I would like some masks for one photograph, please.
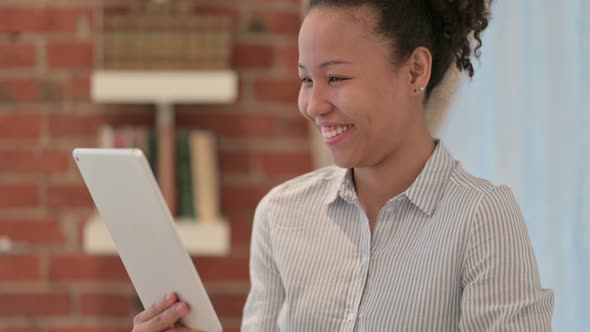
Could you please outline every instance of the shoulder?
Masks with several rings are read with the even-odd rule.
[[[473,175],[466,170],[462,166],[458,161],[456,166],[450,177],[451,188],[458,190],[463,190],[471,192],[474,196],[482,196],[497,189],[501,187],[506,187],[501,185],[497,185],[488,180],[477,177]]]
[[[471,174],[463,168],[461,164],[457,161],[457,166],[451,175],[449,181],[450,182],[448,190],[458,191],[462,192],[476,200],[480,201],[486,199],[494,201],[498,196],[508,195],[513,196],[511,188],[509,186],[501,184],[495,184],[488,180],[477,177]]]
[[[297,201],[311,199],[317,199],[329,194],[333,190],[337,190],[337,187],[345,174],[346,170],[333,165],[325,167],[319,169],[294,178],[276,186],[268,192],[265,198],[273,203],[279,203],[283,201]]]
[[[517,200],[510,187],[506,185],[497,185],[487,180],[476,177],[470,174],[459,165],[451,176],[449,190],[453,197],[460,197],[460,205],[467,207],[471,207],[468,220],[471,227],[471,236],[480,237],[497,236],[501,234],[508,235],[505,230],[518,231],[526,233],[526,225]]]
[[[315,170],[284,182],[271,189],[261,200],[259,204],[259,209],[267,210],[279,207],[282,208],[289,206],[299,206],[307,202],[316,202],[335,192],[343,179],[347,170],[333,165]]]
[[[495,184],[488,180],[476,177],[467,171],[457,161],[457,166],[451,174],[446,192],[446,194],[461,202],[464,207],[470,206],[474,217],[488,219],[500,218],[509,214],[520,219],[520,210],[515,196],[509,186],[500,184]]]

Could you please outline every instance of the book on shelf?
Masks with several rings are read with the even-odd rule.
[[[178,216],[182,218],[196,218],[193,189],[193,175],[191,171],[190,152],[190,145],[189,140],[190,132],[186,130],[179,130],[176,135],[177,161],[176,183],[178,202]]]
[[[220,206],[221,188],[218,155],[218,140],[216,135],[212,130],[196,129],[178,129],[175,134],[176,162],[175,182],[176,192],[176,217],[181,220],[188,220],[202,222],[216,222],[221,219],[221,210]],[[146,127],[128,126],[104,126],[101,131],[100,138],[100,146],[104,148],[140,148],[146,156],[154,174],[157,179],[158,163],[158,135],[155,129]]]
[[[232,41],[231,20],[228,16],[220,15],[170,15],[163,13],[158,15],[135,13],[122,15],[105,15],[103,19],[103,25],[100,51],[103,69],[154,70],[204,70],[227,69],[231,67]]]
[[[109,125],[101,127],[99,147],[103,148],[139,148],[146,156],[154,174],[157,175],[157,142],[155,130],[146,127],[130,126],[117,126],[115,127]]]
[[[216,135],[212,131],[206,130],[192,130],[189,137],[191,170],[194,194],[194,204],[198,219],[207,222],[214,222],[220,218],[220,205],[221,189],[218,158],[218,143]]]

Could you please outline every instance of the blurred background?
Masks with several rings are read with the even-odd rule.
[[[91,230],[97,212],[70,155],[74,147],[137,146],[146,151],[177,217],[200,228],[202,211],[212,210],[216,220],[208,244],[190,251],[226,331],[239,331],[242,307],[248,290],[248,252],[253,211],[259,199],[274,185],[330,162],[323,148],[297,110],[297,35],[301,19],[302,0],[188,0],[184,1],[46,0],[0,0],[0,332],[115,332],[131,330],[132,317],[142,309],[119,258],[98,240],[101,231]],[[521,205],[537,255],[543,286],[554,290],[556,297],[554,331],[587,331],[590,327],[590,285],[590,132],[590,62],[590,2],[583,0],[523,0],[494,3],[492,24],[485,33],[481,60],[477,63],[475,79],[469,80],[452,72],[427,107],[433,134],[442,138],[465,167],[474,174],[512,187]],[[123,89],[100,74],[131,71],[194,72],[195,95],[203,95],[194,100],[163,86],[174,98],[121,95],[117,91],[136,91],[143,84],[137,80]],[[199,170],[186,171],[185,160],[192,150],[186,138],[165,136],[173,130],[191,138],[197,131],[212,134],[209,170],[217,180],[218,202],[197,202],[196,187],[178,188],[179,176],[194,176]],[[166,145],[179,153],[167,159]],[[169,40],[165,48],[153,40]],[[188,34],[202,39],[186,39]]]

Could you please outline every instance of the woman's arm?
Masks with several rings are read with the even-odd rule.
[[[285,295],[279,272],[275,263],[273,256],[270,230],[269,225],[268,214],[269,194],[262,199],[257,208],[254,219],[251,243],[250,258],[250,275],[251,287],[244,310],[242,322],[242,332],[255,331],[278,331],[277,319],[284,300]]]
[[[493,191],[485,194],[476,213],[475,219],[470,234],[469,243],[464,263],[462,303],[460,327],[460,331],[529,331],[533,332],[551,331],[551,323],[554,299],[552,291],[541,288],[537,265],[524,220],[519,207],[510,189],[506,187],[499,187]]]

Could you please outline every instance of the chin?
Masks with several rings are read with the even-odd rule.
[[[335,165],[341,168],[348,168],[346,169],[358,167],[358,161],[348,156],[343,156],[339,155],[331,154],[332,160]]]

